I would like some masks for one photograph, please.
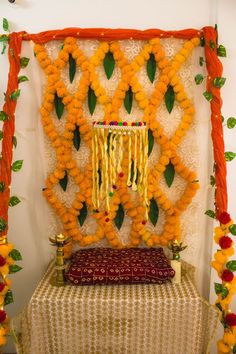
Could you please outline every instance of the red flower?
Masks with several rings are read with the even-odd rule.
[[[2,256],[0,254],[0,267],[4,266],[6,263],[6,259]]]
[[[0,292],[2,292],[5,287],[5,284],[1,282],[0,285]]]
[[[232,243],[232,239],[231,238],[227,236],[224,236],[220,238],[219,243],[219,244],[222,249],[226,249],[231,247]]]
[[[234,313],[228,313],[225,317],[225,322],[228,326],[233,327],[231,326],[236,326],[236,314]]]
[[[226,212],[222,212],[218,217],[218,221],[219,220],[221,224],[226,224],[230,222],[231,220],[231,219],[230,215]]]
[[[6,318],[6,312],[4,310],[0,310],[0,323],[4,322]]]
[[[221,277],[222,280],[226,282],[231,282],[233,280],[234,276],[234,275],[230,270],[226,269],[225,269],[222,274]]]

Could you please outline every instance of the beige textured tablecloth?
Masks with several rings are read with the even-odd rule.
[[[53,272],[53,264],[51,263],[45,275],[39,284],[26,309],[13,320],[13,329],[18,339],[17,348],[17,353],[22,354],[199,354],[208,353],[209,345],[218,323],[218,311],[199,296],[194,284],[192,266],[186,265],[187,269],[180,284],[149,285],[91,286],[77,287],[68,285],[61,288],[51,286],[49,282]]]

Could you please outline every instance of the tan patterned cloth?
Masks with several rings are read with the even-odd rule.
[[[17,348],[17,354],[201,354],[209,352],[209,344],[216,330],[218,322],[218,311],[199,296],[194,284],[193,267],[185,264],[185,273],[180,284],[146,285],[94,286],[67,286],[59,288],[50,285],[50,279],[53,273],[53,263],[51,263],[45,275],[38,286],[27,307],[17,318],[13,319],[13,330],[18,339]]]

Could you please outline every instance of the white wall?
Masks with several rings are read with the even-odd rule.
[[[16,0],[16,3],[11,5],[7,0],[0,0],[0,11],[1,17],[6,17],[10,22],[11,30],[18,31],[23,29],[31,33],[51,29],[69,27],[100,27],[123,28],[158,28],[169,29],[200,28],[206,25],[213,25],[218,21],[221,42],[225,44],[228,50],[228,57],[224,62],[225,68],[224,72],[227,77],[226,85],[222,91],[224,100],[223,115],[227,116],[236,116],[235,101],[236,79],[236,46],[235,42],[236,26],[236,5],[235,0],[200,0],[196,1],[190,0],[167,0],[163,1],[157,0],[89,0],[30,0]],[[12,316],[21,310],[29,299],[46,266],[49,255],[48,240],[37,243],[30,241],[31,234],[37,241],[41,236],[38,231],[37,225],[45,222],[43,215],[38,214],[37,205],[42,204],[42,196],[35,186],[43,184],[44,175],[36,173],[41,169],[41,159],[35,147],[33,158],[38,159],[38,170],[33,172],[31,164],[32,154],[26,151],[30,141],[37,142],[36,129],[37,123],[35,119],[37,112],[30,112],[27,119],[19,116],[17,126],[18,132],[23,131],[23,135],[18,134],[18,146],[13,159],[24,158],[24,169],[14,176],[13,189],[17,193],[20,188],[23,199],[25,195],[34,195],[31,200],[16,207],[11,210],[10,217],[11,228],[9,236],[17,248],[21,250],[24,257],[23,265],[25,269],[13,277],[13,289],[15,296],[15,304],[9,306],[9,311]],[[236,221],[236,201],[234,196],[236,192],[235,175],[236,162],[228,163],[229,210]],[[235,131],[226,132],[226,150],[236,150],[236,139]],[[33,82],[23,84],[28,85],[27,89],[31,88],[31,99],[41,101],[41,92],[36,92],[33,88],[38,77],[34,77]],[[6,86],[6,78],[1,80],[5,70],[1,70],[0,94],[1,100]],[[0,56],[0,68],[6,67],[7,63],[6,58]],[[22,227],[18,231],[14,225],[21,223]],[[11,352],[12,348],[9,344],[6,352]],[[23,103],[19,101],[18,111]],[[212,303],[215,296],[212,294]],[[11,222],[16,219],[17,223]]]

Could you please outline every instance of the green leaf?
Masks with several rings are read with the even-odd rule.
[[[0,142],[3,138],[3,133],[0,129]]]
[[[0,216],[0,232],[4,231],[6,229],[7,225],[6,221],[2,218]]]
[[[5,121],[9,119],[9,117],[4,111],[0,111],[0,121]]]
[[[97,172],[98,174],[98,179],[99,189],[102,183],[102,176],[100,168],[99,168]]]
[[[12,207],[20,203],[22,201],[16,196],[12,196],[9,201],[9,206]]]
[[[202,37],[200,39],[200,45],[201,47],[205,46],[205,39],[206,38]]]
[[[114,222],[118,230],[120,230],[123,223],[124,217],[124,210],[122,204],[119,204],[119,205],[116,215],[114,219]]]
[[[57,116],[59,120],[60,120],[63,114],[64,110],[64,103],[62,102],[62,98],[57,95],[57,94],[56,92],[54,99],[54,104]]]
[[[232,117],[231,117],[227,119],[227,126],[229,129],[233,129],[235,127],[236,123],[236,118]]]
[[[10,100],[15,101],[19,98],[21,90],[19,89],[18,89],[14,91],[10,94]]]
[[[111,77],[113,73],[115,65],[115,61],[114,59],[113,52],[112,54],[109,50],[109,52],[107,52],[103,61],[103,64],[107,79],[109,80]]]
[[[218,283],[214,283],[215,292],[217,295],[221,293],[222,292],[222,288],[223,288],[222,284]]]
[[[70,81],[72,84],[76,71],[76,62],[72,55],[73,54],[69,54],[69,75]]]
[[[93,115],[94,111],[96,106],[97,98],[94,91],[91,87],[89,87],[88,94],[88,104],[89,110],[91,115]]]
[[[222,77],[215,77],[213,83],[216,88],[219,88],[223,87],[224,83],[225,85],[226,78]]]
[[[169,163],[166,167],[164,174],[164,177],[166,182],[169,188],[172,184],[174,179],[175,174],[175,170],[173,165],[170,161]]]
[[[208,99],[209,103],[213,98],[213,94],[211,92],[207,91],[206,90],[203,94],[207,101]]]
[[[130,114],[132,109],[133,97],[133,93],[131,87],[129,87],[128,91],[126,91],[124,102],[124,104],[126,111]]]
[[[230,161],[231,161],[236,157],[236,153],[229,151],[227,152],[225,152],[225,160],[229,162]]]
[[[232,235],[236,235],[236,224],[232,224],[229,228],[230,231]]]
[[[26,76],[19,76],[18,79],[18,83],[23,83],[21,82],[29,81],[28,77]]]
[[[233,261],[230,261],[226,263],[226,268],[233,272],[236,271],[236,260],[231,260]]]
[[[14,147],[16,148],[17,146],[17,140],[16,136],[13,136],[12,141]]]
[[[21,57],[20,60],[20,67],[22,68],[26,68],[27,67],[30,60],[29,58],[25,57]]]
[[[215,184],[215,178],[212,174],[210,177],[210,182],[211,186],[213,186],[214,188]]]
[[[65,173],[65,174],[63,178],[59,180],[59,183],[61,187],[65,192],[67,187],[68,181],[68,175],[66,170]]]
[[[10,56],[13,57],[14,57],[14,52],[13,48],[10,48],[9,51]]]
[[[4,182],[0,182],[0,191],[2,194],[3,190],[4,192],[5,186]]]
[[[81,143],[80,135],[79,126],[76,126],[75,130],[74,131],[73,144],[76,150],[78,151],[80,147],[80,141]]]
[[[225,287],[223,287],[222,290],[221,295],[222,299],[225,299],[227,296],[229,292],[229,290]]]
[[[233,347],[233,354],[236,354],[236,343]]]
[[[201,55],[199,58],[199,65],[202,66],[203,66],[204,62],[204,59]]]
[[[153,53],[151,53],[149,58],[147,62],[146,71],[147,69],[147,74],[151,83],[153,83],[155,78],[156,70],[156,62],[155,57]]]
[[[210,40],[209,43],[209,47],[213,50],[214,50],[216,46],[214,41],[212,40]]]
[[[212,210],[207,210],[204,214],[214,219],[215,219],[216,215],[215,217],[215,212]]]
[[[154,143],[154,139],[151,129],[148,129],[148,155],[149,157],[153,149]]]
[[[5,18],[3,18],[2,26],[4,31],[7,32],[9,32],[9,24],[7,19]]]
[[[222,307],[220,303],[216,303],[215,306],[221,311],[223,311]]]
[[[9,255],[13,260],[17,261],[21,261],[22,259],[21,253],[16,249],[13,249],[9,254]]]
[[[3,55],[5,52],[7,47],[6,42],[3,42],[3,45],[1,53]]]
[[[12,291],[9,289],[6,294],[4,300],[4,305],[7,305],[14,302],[13,295]]]
[[[165,101],[166,107],[169,113],[171,113],[172,110],[174,105],[175,97],[174,91],[172,86],[170,85],[169,85],[167,90],[165,94]]]
[[[134,182],[133,178],[134,180],[134,162],[132,159],[131,168],[130,179],[131,183],[135,182],[137,185],[139,171],[138,170],[136,167],[137,174],[136,172],[136,179]]]
[[[12,196],[11,198],[10,196],[9,205],[11,207],[12,207],[20,203],[22,201],[16,196]]]
[[[23,164],[23,160],[16,160],[12,165],[12,170],[15,172],[17,172],[21,170]]]
[[[217,49],[217,55],[221,57],[226,57],[227,55],[226,49],[223,45],[219,45],[219,47]]]
[[[159,214],[159,209],[157,204],[154,198],[153,197],[150,201],[149,218],[153,225],[156,226]]]
[[[195,79],[195,83],[198,85],[201,84],[204,78],[202,74],[197,74],[194,79]]]
[[[83,206],[80,211],[80,214],[78,216],[78,220],[81,227],[83,225],[85,220],[87,216],[87,206],[85,202],[83,202]]]
[[[8,35],[1,35],[0,40],[0,42],[4,43],[8,43],[9,42],[9,38]]]
[[[221,114],[221,118],[222,124],[224,122],[224,118]]]
[[[10,265],[9,268],[9,273],[12,274],[17,272],[21,270],[23,268],[17,265]]]

